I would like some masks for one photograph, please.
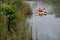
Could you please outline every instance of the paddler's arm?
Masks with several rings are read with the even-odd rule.
[[[45,14],[46,13],[48,12],[44,9],[46,8],[43,8]]]
[[[45,10],[45,8],[42,9]]]

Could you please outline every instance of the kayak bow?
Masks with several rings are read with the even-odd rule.
[[[42,16],[44,15],[44,12],[38,12],[39,15]]]

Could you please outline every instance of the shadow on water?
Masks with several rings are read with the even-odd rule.
[[[32,9],[33,13],[33,14],[29,20],[29,22],[32,26],[32,36],[33,40],[59,40],[60,38],[60,30],[59,32],[60,28],[60,4],[59,6],[60,2],[56,1],[47,1],[49,2],[45,1],[36,1],[38,2],[34,1],[30,1],[27,3],[29,3]],[[36,14],[36,9],[38,9],[39,8],[45,8],[47,12],[48,12],[46,16],[41,16],[43,17],[39,16],[35,16]],[[57,18],[58,18],[58,19],[57,20]]]

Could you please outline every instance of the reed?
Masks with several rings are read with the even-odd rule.
[[[19,2],[19,0],[18,1],[17,0],[15,0],[15,3],[14,0],[10,0],[10,1],[13,1],[12,3],[11,2],[9,3],[9,1],[7,1],[6,2],[0,5],[0,8],[1,10],[0,10],[0,40],[31,40],[32,39],[32,34],[31,34],[31,26],[29,26],[29,24],[26,21],[26,19],[32,15],[32,11],[30,7],[29,4],[26,3],[24,2],[21,2],[21,1]],[[21,3],[23,4],[21,5]],[[21,2],[21,3],[20,3]],[[10,3],[11,3],[11,4]],[[20,5],[19,4],[20,4]],[[9,27],[9,28],[8,28]],[[8,31],[9,30],[9,31]]]

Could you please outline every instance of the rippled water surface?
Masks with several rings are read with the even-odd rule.
[[[60,2],[53,2],[51,0],[51,2],[37,1],[38,2],[34,1],[25,1],[30,4],[31,8],[32,8],[33,14],[30,19],[29,22],[32,26],[32,36],[33,40],[37,40],[35,39],[42,40],[60,40],[60,10],[59,12],[60,8],[60,5],[59,4]],[[42,17],[38,15],[37,17],[36,14],[37,16],[36,11],[38,8],[46,8],[44,9],[48,12],[46,16],[43,15]]]

